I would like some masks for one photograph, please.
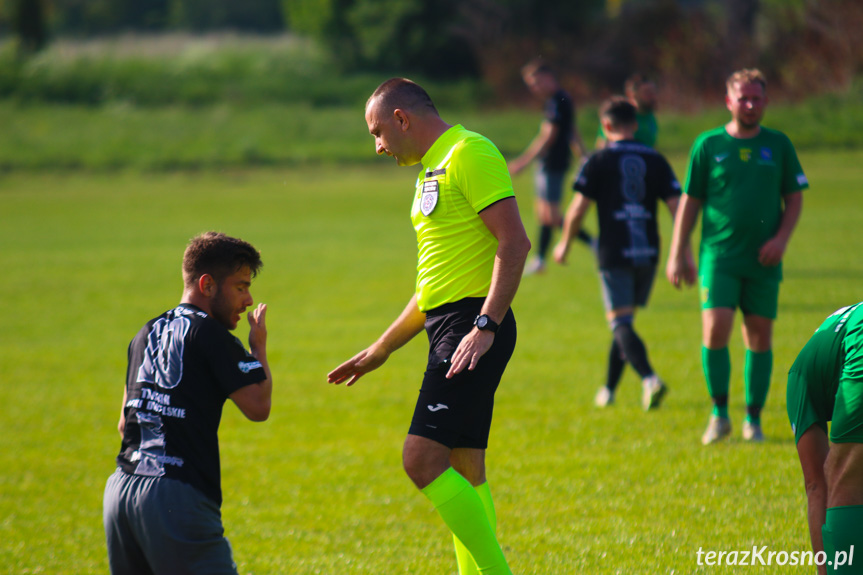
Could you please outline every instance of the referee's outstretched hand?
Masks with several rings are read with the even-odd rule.
[[[382,346],[375,344],[359,353],[349,360],[343,363],[328,374],[328,383],[337,384],[343,383],[347,381],[346,385],[351,386],[361,377],[365,374],[378,368],[388,359],[389,354]]]

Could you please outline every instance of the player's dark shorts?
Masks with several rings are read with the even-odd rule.
[[[427,312],[425,326],[429,340],[429,353],[427,366],[410,428],[409,433],[436,441],[450,448],[465,448],[486,449],[492,418],[495,392],[514,349],[516,341],[516,323],[512,310],[508,311],[495,336],[493,346],[481,357],[473,371],[465,369],[450,380],[445,377],[450,368],[452,355],[460,342],[473,328],[473,324],[483,305],[484,298],[466,298],[457,302],[446,304]]]
[[[118,469],[108,479],[104,493],[103,518],[106,534],[110,571],[116,575],[176,575],[190,573],[204,573],[216,575],[237,575],[237,570],[229,542],[224,536],[219,505],[197,489],[181,481],[173,479],[132,475]]]
[[[561,202],[564,183],[566,173],[565,170],[553,170],[547,169],[540,165],[536,171],[535,178],[535,187],[537,197],[550,203],[555,203],[559,204]]]
[[[599,273],[602,291],[602,296],[606,311],[630,307],[645,307],[648,301],[654,281],[656,271],[656,267],[652,265],[620,268],[600,269]]]

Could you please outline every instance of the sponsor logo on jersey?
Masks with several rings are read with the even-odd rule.
[[[436,412],[442,410],[449,410],[448,406],[441,403],[439,403],[435,406],[429,405],[426,407],[432,412]]]
[[[797,175],[796,179],[799,186],[808,186],[808,181],[807,177],[803,174],[802,173]]]
[[[716,163],[722,163],[728,156],[727,152],[726,154],[722,154],[714,156]]]
[[[261,368],[262,364],[258,361],[251,362],[239,362],[238,365],[239,368],[242,373],[249,373],[251,370]]]
[[[760,159],[763,161],[772,163],[773,158],[772,155],[772,151],[770,148],[762,147],[760,150]]]

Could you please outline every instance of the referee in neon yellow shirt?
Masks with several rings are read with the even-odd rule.
[[[496,389],[515,346],[516,326],[511,307],[530,247],[519,213],[506,163],[497,148],[481,135],[444,122],[424,89],[407,79],[394,78],[382,83],[367,101],[365,116],[378,153],[394,157],[400,167],[421,164],[410,214],[419,241],[416,291],[401,314],[376,342],[328,374],[329,383],[352,385],[363,375],[383,365],[389,355],[425,329],[429,338],[429,355],[417,404],[403,450],[403,465],[409,477],[431,501],[453,534],[460,573],[507,574],[511,573],[495,534],[496,516],[486,476],[485,457]]]

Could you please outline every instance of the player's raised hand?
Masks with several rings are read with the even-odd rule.
[[[250,325],[249,340],[249,344],[251,351],[255,354],[259,351],[264,351],[266,347],[267,333],[265,318],[266,318],[267,304],[260,303],[254,310],[247,312],[247,318]]]
[[[337,384],[341,384],[347,381],[346,385],[351,386],[361,377],[365,374],[378,368],[388,359],[389,354],[382,346],[375,344],[359,353],[330,372],[327,377],[328,383]]]

